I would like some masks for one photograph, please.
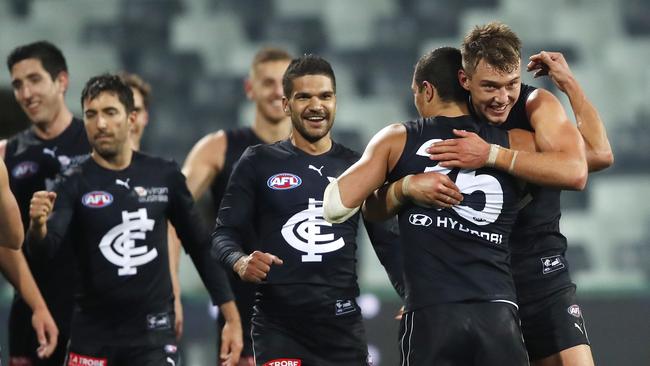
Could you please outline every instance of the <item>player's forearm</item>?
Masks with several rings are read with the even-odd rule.
[[[539,185],[569,190],[580,190],[584,189],[587,179],[587,167],[584,160],[565,152],[545,152],[535,153],[523,151],[519,151],[503,148],[499,148],[496,160],[494,163],[494,168],[504,171],[525,181]],[[488,162],[487,166],[492,166]]]
[[[181,292],[179,277],[180,248],[180,242],[172,225],[168,222],[168,238],[169,256],[170,272],[172,284],[173,292],[176,299],[180,298]]]
[[[219,309],[224,318],[225,322],[236,323],[241,323],[240,315],[236,306],[235,301],[229,301],[219,305]]]
[[[607,135],[605,127],[596,108],[589,100],[577,81],[574,80],[566,86],[566,92],[572,107],[577,123],[577,127],[585,142],[586,155],[589,171],[598,171],[607,168],[613,164],[614,159],[612,150]]]
[[[222,265],[226,268],[233,269],[238,260],[246,255],[242,247],[238,242],[237,236],[234,229],[227,228],[218,226],[213,233],[211,242],[212,248],[212,255],[217,258]]]
[[[22,251],[17,251],[4,248],[0,248],[0,266],[4,275],[13,286],[27,304],[33,311],[44,308],[48,308],[32,275]]]
[[[369,221],[383,221],[397,214],[407,200],[403,190],[403,182],[406,177],[405,177],[397,181],[383,186],[376,190],[367,198],[362,206],[362,211],[365,219]]]

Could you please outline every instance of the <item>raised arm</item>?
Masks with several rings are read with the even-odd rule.
[[[431,155],[431,159],[441,161],[440,166],[451,168],[476,169],[486,166],[493,167],[511,174],[526,181],[540,185],[573,190],[583,190],[588,174],[583,140],[578,131],[568,118],[560,102],[548,91],[538,88],[529,97],[526,104],[526,109],[531,125],[535,132],[534,136],[537,152],[522,151],[490,145],[474,133],[463,131],[454,131],[459,138],[445,140],[434,144],[428,150]]]
[[[0,158],[0,245],[12,249],[20,249],[24,239],[24,232],[20,212],[15,198],[10,189],[7,170],[3,160]]]
[[[568,96],[577,124],[577,128],[584,140],[589,171],[599,171],[612,165],[614,160],[613,154],[604,125],[597,110],[587,97],[582,88],[571,71],[563,55],[558,52],[547,52],[543,51],[530,57],[530,61],[527,66],[528,71],[534,71],[534,77],[548,75],[556,86]]]
[[[396,164],[403,150],[406,139],[406,128],[400,124],[394,124],[384,128],[375,135],[368,144],[361,158],[334,181],[329,184],[324,193],[324,217],[328,222],[337,223],[343,222],[353,215],[363,202],[374,190],[383,185],[389,172]]]

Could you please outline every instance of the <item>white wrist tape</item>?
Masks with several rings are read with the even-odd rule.
[[[500,146],[495,144],[491,144],[490,147],[488,158],[485,164],[485,166],[490,167],[494,167],[496,163],[497,158],[500,148]]]
[[[409,184],[410,180],[413,175],[411,174],[404,177],[402,183],[402,192],[403,196],[408,198],[409,196]]]
[[[513,173],[514,169],[515,162],[519,151],[515,150],[514,149],[514,153],[508,170],[508,173],[511,174]]]
[[[325,220],[331,223],[342,223],[355,214],[359,209],[359,207],[349,208],[343,205],[341,199],[337,180],[333,180],[325,189],[323,201],[323,208]]]

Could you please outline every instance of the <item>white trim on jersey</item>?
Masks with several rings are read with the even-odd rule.
[[[496,300],[492,300],[489,302],[496,302],[507,303],[512,305],[518,310],[519,310],[519,306],[514,302],[507,300],[502,299],[498,299]]]

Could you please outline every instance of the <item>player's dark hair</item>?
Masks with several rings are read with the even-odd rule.
[[[336,80],[330,63],[320,56],[309,54],[292,60],[284,74],[282,82],[284,95],[288,98],[291,96],[293,89],[293,79],[307,75],[321,75],[329,77],[332,83],[333,91],[336,92]]]
[[[462,67],[462,58],[460,50],[452,47],[442,47],[433,50],[422,56],[417,63],[415,67],[414,78],[415,83],[419,90],[422,90],[424,81],[431,83],[435,88],[441,100],[445,102],[450,102],[454,101],[461,102],[467,100],[467,92],[460,84],[458,78],[458,72]]]
[[[93,100],[99,96],[103,91],[117,95],[118,99],[124,106],[127,114],[132,112],[134,109],[134,103],[132,89],[126,84],[122,80],[118,75],[103,74],[89,79],[84,88],[81,95],[81,104],[83,109],[84,101],[89,100],[87,101]]]
[[[123,71],[118,74],[124,83],[130,87],[139,91],[143,99],[143,104],[145,109],[149,109],[150,96],[151,92],[151,88],[150,84],[143,80],[139,75]]]
[[[61,72],[67,72],[68,70],[66,61],[60,49],[48,41],[39,41],[36,42],[16,47],[9,55],[7,58],[7,65],[10,72],[13,66],[17,63],[26,59],[34,58],[40,60],[43,67],[54,81]]]
[[[522,43],[516,34],[506,25],[500,22],[492,22],[485,25],[477,26],[469,33],[464,38],[461,48],[463,60],[463,68],[468,75],[472,75],[478,64],[482,59],[487,63],[501,72],[510,73],[518,67],[520,63]]]

